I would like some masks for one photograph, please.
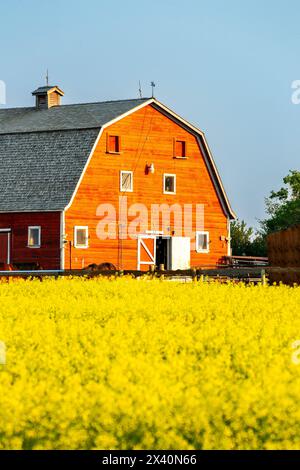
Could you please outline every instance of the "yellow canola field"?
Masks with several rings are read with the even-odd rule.
[[[300,336],[300,288],[252,286],[210,283],[182,283],[125,279],[70,279],[23,281],[0,284],[0,340],[6,344],[6,365],[0,365],[0,449],[296,449],[300,449],[300,365],[292,345]]]

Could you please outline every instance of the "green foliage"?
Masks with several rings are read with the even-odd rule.
[[[246,222],[243,220],[236,220],[231,223],[231,243],[232,251],[234,255],[245,255],[248,253],[251,242],[251,238],[253,234],[253,229],[247,226]]]
[[[300,171],[295,170],[291,170],[287,176],[283,178],[284,186],[277,191],[272,191],[269,197],[265,199],[266,207],[266,212],[268,216],[266,219],[260,221],[260,229],[254,233],[253,229],[247,226],[245,222],[237,220],[231,223],[231,243],[233,255],[260,256],[267,256],[267,245],[266,240],[269,233],[287,228],[296,224],[300,224]]]
[[[267,250],[266,237],[261,234],[262,233],[256,232],[256,235],[251,242],[251,244],[248,252],[249,256],[266,257],[267,255]]]
[[[300,171],[294,170],[289,172],[289,173],[283,180],[285,186],[281,188],[277,192],[272,191],[270,195],[266,200],[266,211],[269,217],[266,219],[260,222],[262,236],[265,236],[270,233],[279,230],[285,229],[295,224],[300,224]]]
[[[254,228],[248,227],[245,221],[236,220],[231,223],[231,243],[232,251],[233,255],[240,256],[266,256],[266,242],[265,237],[261,234],[257,232],[254,235]]]

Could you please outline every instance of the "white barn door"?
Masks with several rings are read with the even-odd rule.
[[[171,270],[185,270],[190,268],[190,237],[171,237]]]
[[[148,267],[152,265],[155,266],[156,260],[156,236],[148,235],[138,236],[137,243],[138,243],[137,264],[137,270],[143,270],[143,267]]]

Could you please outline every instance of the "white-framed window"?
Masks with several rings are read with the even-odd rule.
[[[28,247],[33,248],[40,248],[41,244],[41,227],[39,226],[29,226],[28,229]]]
[[[209,251],[209,242],[210,244],[209,237],[209,232],[205,231],[199,231],[197,232],[196,233],[196,251],[199,253],[208,253]]]
[[[174,174],[164,174],[163,177],[163,190],[164,194],[176,194],[176,175]]]
[[[120,172],[120,191],[123,192],[132,192],[133,190],[133,172],[131,171],[127,171],[123,170],[121,171]]]
[[[74,247],[77,248],[88,248],[88,227],[86,226],[75,226],[74,229]]]

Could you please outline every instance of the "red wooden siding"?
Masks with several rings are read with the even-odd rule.
[[[7,264],[8,260],[9,240],[9,232],[0,232],[0,264]]]
[[[128,205],[139,202],[147,205],[164,203],[171,204],[204,204],[205,212],[204,230],[210,232],[210,250],[208,254],[191,251],[191,266],[216,265],[227,252],[227,218],[222,209],[195,136],[149,105],[113,124],[103,132],[77,193],[70,207],[65,213],[65,231],[68,241],[73,241],[74,226],[89,226],[89,249],[77,249],[67,244],[65,248],[65,268],[81,268],[91,263],[109,262],[127,269],[137,269],[137,240],[99,240],[96,233],[97,224],[105,214],[97,215],[97,207],[103,203],[113,203],[118,216],[118,208],[120,192],[120,170],[133,171],[133,192],[127,192]],[[163,194],[163,173],[176,174],[176,195]],[[107,154],[107,135],[120,136],[121,142],[120,154]],[[174,159],[174,140],[186,142],[187,159]],[[170,235],[177,235],[178,228],[175,221],[171,220]],[[153,162],[155,169],[154,173],[147,173],[146,167]],[[134,219],[136,214],[128,220]],[[146,229],[152,229],[149,225]],[[195,216],[194,211],[191,216]]]
[[[11,251],[11,264],[23,265],[38,263],[42,269],[60,269],[60,212],[45,212],[43,213],[16,213],[0,214],[0,228],[7,228],[11,229],[10,251]],[[28,226],[41,226],[41,248],[28,248]]]

